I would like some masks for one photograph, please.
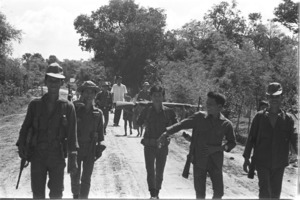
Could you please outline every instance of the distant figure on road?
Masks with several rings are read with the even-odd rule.
[[[164,143],[169,136],[183,129],[193,129],[191,138],[190,136],[188,141],[191,141],[190,152],[192,157],[194,180],[194,185],[196,192],[196,198],[204,199],[206,195],[206,178],[208,173],[212,182],[213,194],[213,198],[221,198],[224,194],[223,174],[222,174],[224,151],[229,152],[236,146],[236,141],[232,123],[220,113],[225,103],[225,96],[219,93],[213,92],[208,92],[206,104],[207,112],[200,111],[176,124],[170,127],[168,127],[166,132],[162,134],[158,141],[160,143]],[[226,143],[222,145],[224,136],[227,141]]]
[[[136,100],[139,101],[149,101],[151,100],[149,88],[150,88],[150,84],[148,82],[144,82],[142,90],[137,94],[137,96]],[[135,107],[133,113],[134,111],[134,115],[135,119],[133,119],[134,124],[135,126],[137,118],[141,112],[144,108],[139,106],[140,107]],[[135,127],[134,125],[134,128],[136,128],[138,133],[137,136],[138,138],[138,136],[142,137],[143,131],[143,126],[139,126]]]
[[[243,155],[244,159],[245,159],[243,167],[245,172],[248,172],[250,164],[250,159],[252,148],[253,150],[253,154],[251,161],[255,160],[255,168],[257,172],[259,183],[259,198],[274,198],[279,199],[280,197],[282,187],[282,183],[285,167],[289,165],[288,159],[290,143],[297,153],[298,152],[297,141],[297,134],[294,120],[291,114],[281,109],[282,95],[283,90],[281,84],[276,82],[274,82],[269,84],[266,92],[269,102],[269,108],[259,111],[255,116],[252,122],[249,134]]]
[[[150,94],[152,102],[152,105],[143,110],[137,122],[140,126],[144,124],[145,126],[145,130],[144,137],[141,142],[144,146],[145,164],[146,164],[148,188],[150,192],[151,198],[159,199],[159,192],[161,188],[163,177],[164,169],[168,153],[168,148],[169,142],[167,142],[160,148],[157,147],[156,140],[160,137],[162,133],[166,131],[166,127],[170,126],[176,122],[176,116],[173,110],[162,105],[164,97],[164,89],[160,86],[153,86],[150,90]]]
[[[112,108],[112,95],[109,90],[109,83],[105,81],[102,87],[102,91],[97,94],[95,100],[96,106],[102,110],[104,117],[104,134],[106,134],[106,129],[109,119],[109,112]]]
[[[124,127],[125,135],[123,136],[127,136],[127,124],[128,124],[130,132],[130,135],[132,135],[132,128],[133,112],[133,108],[125,108],[124,107],[123,112]],[[126,102],[130,102],[131,100],[130,96],[125,96],[125,98]]]
[[[95,159],[101,156],[101,151],[99,156],[97,150],[100,146],[102,141],[104,140],[103,129],[103,116],[102,111],[94,106],[93,103],[95,96],[100,90],[92,81],[85,81],[77,90],[81,95],[79,100],[74,102],[75,107],[76,111],[77,123],[78,140],[79,144],[77,164],[78,164],[78,171],[71,174],[71,187],[74,199],[87,199],[89,194],[90,187],[91,181],[91,176],[93,171]]]
[[[269,103],[266,101],[263,100],[259,102],[259,106],[258,111],[261,111],[268,108],[269,107]]]
[[[116,102],[118,101],[122,101],[126,100],[124,98],[127,93],[127,89],[125,85],[122,84],[122,78],[121,76],[117,76],[116,79],[116,84],[114,84],[111,90],[111,91],[113,98],[113,102],[115,109],[114,122],[113,126],[119,126],[119,123],[120,117],[122,113],[122,109],[118,108],[116,108]]]
[[[44,82],[49,91],[40,98],[35,99],[30,102],[25,119],[21,128],[17,144],[19,152],[19,156],[22,158],[28,159],[26,151],[26,141],[30,127],[33,129],[33,136],[32,143],[34,146],[33,154],[30,159],[31,165],[31,187],[34,199],[45,199],[45,190],[47,177],[48,175],[48,183],[47,185],[50,191],[49,198],[62,199],[64,187],[64,169],[66,165],[65,159],[68,155],[69,159],[68,172],[73,173],[77,171],[77,149],[78,147],[76,129],[76,116],[74,107],[72,103],[60,97],[59,92],[65,78],[63,74],[63,69],[56,63],[52,63],[46,70],[45,80]]]

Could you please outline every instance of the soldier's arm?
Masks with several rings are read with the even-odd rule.
[[[296,126],[296,124],[293,118],[291,118],[291,138],[290,142],[293,148],[298,155],[298,134]]]
[[[170,118],[172,126],[173,125],[177,123],[178,122],[176,116],[175,112],[173,112],[175,111],[171,109],[170,114]]]
[[[233,126],[231,122],[229,122],[226,128],[227,128],[227,129],[225,133],[225,139],[227,140],[226,144],[223,145],[223,149],[227,152],[230,152],[236,145],[236,140],[234,131]]]
[[[77,136],[77,125],[75,109],[72,103],[68,103],[67,115],[68,123],[67,131],[68,139],[67,137],[68,147],[68,154],[72,153],[75,154],[77,153],[77,149],[79,148]]]
[[[199,117],[197,113],[193,115],[169,127],[167,127],[166,133],[167,135],[171,135],[183,129],[189,129],[194,128],[196,122],[195,122],[198,117]]]
[[[98,143],[102,142],[103,140],[104,142],[104,127],[103,118],[103,114],[101,110],[99,109],[100,114],[99,121],[97,129],[98,135]]]
[[[249,159],[251,155],[251,152],[254,146],[256,140],[256,136],[258,135],[259,121],[259,117],[257,113],[253,119],[250,130],[246,143],[244,151],[243,156],[245,159]]]
[[[19,133],[19,137],[17,142],[16,144],[17,146],[21,145],[25,145],[27,133],[30,127],[33,126],[34,112],[34,105],[33,101],[31,101],[28,106],[26,115],[24,121],[22,125]]]

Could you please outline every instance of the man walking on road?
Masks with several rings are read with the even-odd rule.
[[[34,199],[45,199],[45,189],[47,177],[48,176],[48,187],[50,191],[49,196],[52,198],[61,199],[63,195],[64,168],[66,167],[65,158],[68,154],[69,160],[68,172],[74,173],[77,169],[77,150],[78,146],[76,128],[76,116],[73,104],[65,99],[60,98],[59,91],[65,77],[62,69],[56,62],[49,65],[46,71],[45,80],[45,84],[48,88],[48,92],[40,98],[32,100],[29,105],[26,116],[21,128],[17,144],[19,152],[19,156],[24,159],[28,159],[26,151],[26,142],[29,130],[33,128],[33,135],[32,144],[34,147],[33,154],[30,160],[31,164],[31,186]]]
[[[151,198],[157,199],[162,185],[164,169],[168,153],[168,141],[160,148],[157,147],[156,141],[166,129],[166,127],[170,126],[176,122],[176,116],[173,110],[162,105],[164,97],[164,89],[159,86],[153,86],[150,90],[150,94],[152,101],[152,105],[144,109],[141,114],[137,122],[139,126],[145,124],[145,132],[143,140],[142,138],[142,143],[144,146],[144,151],[145,161],[147,173],[147,178],[148,188],[150,192]]]
[[[105,82],[102,88],[102,91],[98,93],[97,94],[95,100],[96,106],[101,109],[102,113],[103,111],[104,119],[104,134],[106,134],[106,129],[109,119],[109,112],[112,108],[112,95],[109,90],[109,83],[107,82]]]
[[[78,172],[71,174],[71,184],[73,196],[74,199],[87,199],[89,194],[90,187],[91,181],[91,176],[93,171],[95,159],[99,158],[103,152],[96,151],[101,147],[101,143],[104,139],[103,130],[103,115],[101,110],[95,107],[94,107],[93,103],[95,96],[100,90],[92,81],[85,81],[77,90],[81,95],[80,100],[74,102],[75,107],[76,111],[78,130],[78,138],[79,146],[77,163],[78,165]]]
[[[207,106],[207,113],[200,111],[176,124],[167,128],[166,132],[158,139],[158,144],[163,144],[169,136],[183,129],[193,129],[191,138],[189,137],[191,143],[190,148],[191,160],[193,164],[194,181],[194,185],[196,192],[196,199],[205,198],[206,194],[206,178],[208,173],[212,181],[213,193],[213,198],[221,198],[224,194],[224,190],[222,169],[223,165],[224,151],[229,152],[236,146],[235,136],[232,123],[220,113],[225,103],[225,96],[219,93],[209,92],[207,95],[206,108]],[[227,143],[222,146],[222,141],[225,135]]]
[[[288,113],[281,109],[282,95],[283,90],[281,84],[274,82],[269,84],[266,94],[269,101],[269,108],[263,110],[258,112],[253,119],[249,134],[243,155],[245,159],[243,167],[245,172],[247,172],[251,162],[249,161],[252,149],[253,149],[252,163],[255,159],[255,169],[256,167],[259,183],[259,198],[274,198],[279,199],[281,192],[283,176],[285,167],[288,166],[289,145],[291,144],[297,153],[298,152],[297,145],[297,135],[294,120],[290,113]]]
[[[113,98],[113,103],[115,108],[114,123],[113,125],[115,126],[119,126],[119,123],[120,117],[122,113],[122,109],[118,108],[116,108],[116,102],[119,101],[125,101],[125,99],[124,98],[127,93],[127,89],[125,85],[122,84],[122,78],[121,76],[117,76],[116,79],[116,84],[114,84],[111,90],[111,91]]]

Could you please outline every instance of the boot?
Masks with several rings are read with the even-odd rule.
[[[159,199],[159,190],[155,190],[156,194],[156,198]]]
[[[158,190],[152,189],[150,191],[150,195],[151,195],[150,199],[157,199],[157,192],[156,191]]]
[[[73,198],[74,199],[79,199],[79,194],[77,194],[75,195],[74,193]]]

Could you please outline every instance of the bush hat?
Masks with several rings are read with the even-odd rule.
[[[94,82],[90,81],[84,81],[82,85],[78,87],[77,91],[80,93],[84,92],[82,91],[88,88],[93,89],[97,94],[100,90],[100,89]]]
[[[51,64],[47,67],[46,71],[46,75],[49,76],[60,79],[65,79],[65,76],[63,74],[63,70],[61,66],[57,63],[56,62]]]
[[[103,83],[103,86],[110,86],[110,83],[106,81],[106,82]]]
[[[144,82],[143,86],[149,86],[150,85],[149,82]]]
[[[274,96],[281,95],[283,91],[281,84],[276,82],[273,82],[269,84],[267,90],[266,95]]]

